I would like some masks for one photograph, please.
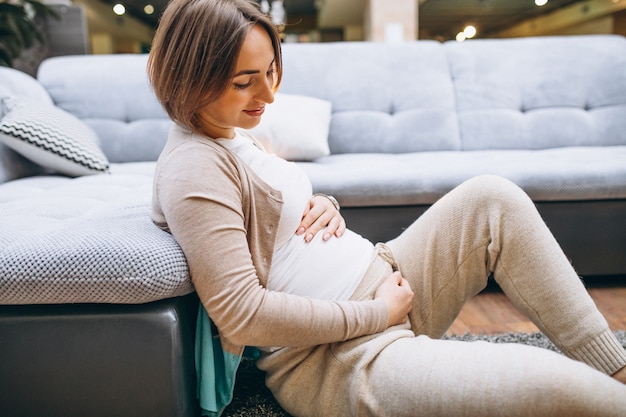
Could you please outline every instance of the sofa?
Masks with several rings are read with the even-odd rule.
[[[153,168],[172,124],[154,97],[146,77],[146,55],[92,55],[49,58],[41,64],[36,79],[8,68],[0,68],[1,121],[0,126],[0,393],[0,416],[197,416],[194,345],[198,305],[183,254],[173,238],[153,224],[149,218]],[[256,132],[274,152],[293,160],[309,174],[315,191],[336,196],[349,227],[373,241],[385,241],[397,235],[441,196],[466,179],[483,173],[509,177],[528,193],[580,275],[590,284],[598,277],[626,276],[626,38],[615,35],[586,36],[474,40],[461,43],[424,40],[393,44],[361,42],[302,44],[283,44],[284,77],[275,103],[268,106],[267,118]],[[271,113],[281,106],[285,113]]]

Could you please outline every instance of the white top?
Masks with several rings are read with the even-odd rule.
[[[251,138],[238,132],[234,139],[216,139],[217,142],[238,156],[264,181],[277,190],[281,191],[284,203],[277,231],[277,236],[268,283],[268,289],[319,299],[345,300],[350,297],[365,273],[374,255],[374,247],[372,243],[361,236],[349,230],[340,238],[334,236],[325,243],[322,238],[324,231],[319,231],[311,242],[305,242],[304,236],[295,234],[312,194],[312,186],[307,176],[296,164],[266,152]]]

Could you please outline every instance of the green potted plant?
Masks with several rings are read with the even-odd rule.
[[[44,18],[50,16],[55,18],[59,17],[58,13],[53,9],[37,0],[0,0],[0,66],[5,66],[12,67],[14,59],[20,56],[22,52],[32,47],[38,43],[45,42],[44,36],[36,21],[38,17]]]

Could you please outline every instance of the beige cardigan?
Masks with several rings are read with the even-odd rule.
[[[341,341],[382,331],[387,327],[387,305],[381,300],[353,301],[333,301],[319,300],[266,290],[275,239],[275,230],[279,221],[282,205],[282,194],[268,186],[236,156],[212,140],[194,133],[176,124],[171,130],[167,143],[158,161],[154,179],[152,219],[158,226],[171,233],[182,248],[188,263],[193,284],[208,314],[218,329],[224,350],[240,355],[244,346],[308,346]]]

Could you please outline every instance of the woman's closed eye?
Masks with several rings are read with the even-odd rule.
[[[241,90],[246,88],[252,85],[252,80],[251,78],[248,82],[244,83],[233,83],[233,87],[237,90]]]
[[[248,82],[244,83],[233,83],[233,87],[237,90],[241,90],[245,89],[249,87],[253,84],[253,79],[250,79]],[[270,69],[266,74],[267,78],[272,81],[272,84],[275,83],[275,73],[276,73],[275,69]]]

